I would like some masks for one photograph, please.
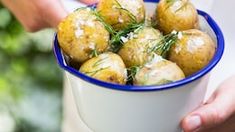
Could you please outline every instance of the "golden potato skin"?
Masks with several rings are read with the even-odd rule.
[[[214,42],[210,37],[210,36],[203,32],[199,30],[195,29],[190,29],[192,30],[183,31],[182,34],[182,38],[177,40],[176,44],[172,47],[169,53],[169,60],[170,60],[176,63],[184,72],[186,76],[192,75],[194,73],[200,70],[208,64],[215,54],[216,46]]]
[[[167,34],[173,31],[173,30],[180,31],[191,29],[194,29],[199,27],[199,23],[198,16],[197,12],[195,8],[190,2],[189,0],[161,0],[158,5],[157,8],[156,17],[157,27],[165,34]]]
[[[111,25],[116,31],[124,29],[127,25],[131,23],[131,18],[126,11],[119,9],[116,8],[119,7],[120,7],[119,4],[124,8],[128,10],[130,13],[134,15],[138,23],[144,20],[145,16],[145,9],[143,0],[100,0],[98,4],[97,9],[100,13],[103,18],[104,18],[105,22]]]
[[[151,62],[147,64],[139,70],[135,76],[134,83],[134,85],[142,86],[149,85],[161,85],[169,83],[180,80],[185,78],[185,76],[182,70],[174,63],[170,61],[164,59],[159,56],[158,58]]]
[[[87,60],[91,57],[91,53],[94,49],[95,50],[100,53],[104,52],[108,46],[109,38],[109,33],[105,28],[101,22],[97,20],[96,16],[93,15],[91,10],[88,8],[84,8],[86,9],[80,9],[74,12],[69,15],[59,24],[58,29],[58,38],[59,44],[63,51],[70,57],[74,60],[80,63],[81,63]]]
[[[87,61],[81,66],[79,71],[87,75],[97,79],[100,80],[107,82],[118,84],[126,84],[127,78],[127,71],[124,63],[120,57],[119,55],[109,52],[108,53],[104,53]]]
[[[139,31],[133,39],[131,39],[125,43],[118,53],[121,57],[128,68],[134,66],[141,66],[143,65],[151,59],[152,59],[153,55],[153,52],[151,53],[148,52],[149,48],[153,47],[153,43],[149,43],[153,40],[159,40],[162,38],[162,34],[157,30],[153,28],[149,27],[145,27]]]

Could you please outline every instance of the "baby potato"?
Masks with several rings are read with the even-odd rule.
[[[89,8],[81,8],[67,16],[59,25],[58,28],[58,38],[59,44],[62,49],[65,53],[66,54],[75,61],[81,63],[82,63],[92,57],[91,54],[94,50],[99,53],[103,52],[107,49],[109,41],[110,36],[108,31],[106,30],[104,26],[97,18],[93,13],[93,11]]]
[[[157,7],[156,18],[156,24],[159,29],[166,34],[167,34],[173,31],[173,30],[180,31],[191,29],[194,29],[199,27],[199,23],[197,11],[190,1],[188,0],[161,0],[158,5]]]
[[[101,15],[104,19],[106,23],[110,24],[116,31],[121,30],[128,26],[128,25],[134,21],[139,22],[144,21],[145,17],[145,9],[143,0],[100,0],[98,4],[97,9]]]
[[[131,32],[132,36],[123,46],[118,53],[121,57],[128,68],[134,66],[141,66],[143,65],[151,59],[152,59],[153,55],[153,52],[148,52],[153,45],[153,40],[158,41],[162,38],[162,34],[157,30],[151,27],[144,27],[144,28],[137,32],[132,33]]]
[[[87,61],[81,66],[79,71],[87,75],[97,79],[100,80],[107,82],[118,84],[126,84],[127,78],[127,71],[125,65],[120,56],[111,52],[107,52],[107,53],[100,54],[100,55],[91,59]]]
[[[200,70],[204,67],[210,62],[214,55],[216,48],[216,46],[214,42],[210,37],[210,36],[203,32],[199,30],[195,29],[190,29],[192,30],[188,30],[181,32],[182,36],[176,41],[175,45],[171,47],[169,54],[169,60],[170,60],[176,63],[184,72],[186,76],[192,75],[194,73]]]
[[[170,61],[163,59],[161,56],[155,55],[154,59],[150,62],[145,65],[138,71],[137,72],[134,79],[134,85],[142,86],[147,85],[161,85],[169,83],[180,80],[185,78],[185,76],[182,70],[174,63]]]

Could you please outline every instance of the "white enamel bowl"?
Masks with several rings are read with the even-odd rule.
[[[54,45],[54,52],[57,60],[60,67],[66,71],[66,75],[72,88],[79,113],[83,120],[89,128],[95,132],[180,132],[181,130],[179,124],[183,117],[197,107],[202,103],[205,95],[209,77],[209,73],[216,65],[220,60],[222,56],[224,48],[224,40],[223,35],[220,29],[213,19],[209,15],[202,11],[198,11],[200,18],[200,24],[201,30],[207,32],[213,38],[217,45],[217,49],[214,57],[211,61],[205,68],[191,76],[183,80],[169,84],[158,86],[129,86],[117,85],[104,82],[91,78],[81,73],[75,69],[67,65],[64,57],[57,40],[57,36],[55,36]],[[152,13],[155,9],[157,1],[149,0],[145,2],[148,13]]]

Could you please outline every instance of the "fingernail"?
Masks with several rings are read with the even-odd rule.
[[[198,130],[201,126],[201,118],[199,116],[195,115],[194,116],[188,117],[188,119],[186,121],[187,125],[188,123],[188,128],[190,132],[193,132]]]

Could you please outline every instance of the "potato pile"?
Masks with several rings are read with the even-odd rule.
[[[147,20],[145,12],[145,8],[143,0],[100,0],[96,8],[90,7],[79,8],[64,19],[58,26],[58,38],[59,44],[65,55],[76,65],[76,69],[90,77],[106,82],[124,85],[136,85],[140,86],[149,85],[161,85],[181,80],[188,76],[192,75],[200,70],[210,62],[214,55],[216,48],[215,42],[205,33],[199,30],[198,15],[196,10],[189,0],[161,0],[157,6],[156,13],[152,18],[151,25]]]

